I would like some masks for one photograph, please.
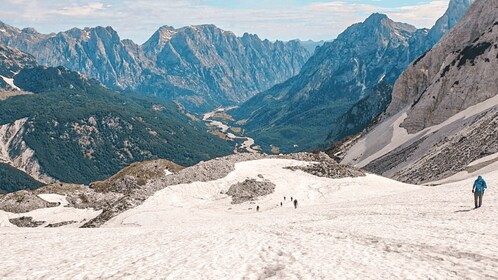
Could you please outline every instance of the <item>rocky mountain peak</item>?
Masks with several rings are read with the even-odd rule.
[[[388,17],[387,15],[380,13],[374,13],[368,17],[364,22],[366,24],[377,24],[381,23],[386,20],[391,21]]]
[[[448,8],[443,16],[438,20],[430,31],[428,37],[429,43],[434,44],[440,40],[448,31],[452,29],[465,14],[474,1],[475,0],[451,0],[449,4]]]
[[[387,45],[388,41],[392,40],[401,41],[406,41],[410,38],[417,32],[417,28],[411,25],[403,23],[395,22],[383,14],[378,13],[374,13],[363,22],[355,24],[348,28],[343,33],[339,35],[336,41],[341,41],[348,42],[348,44],[358,44],[358,42],[364,42],[366,43],[365,47],[375,47],[376,44],[383,44]]]
[[[31,34],[40,34],[37,30],[31,27],[29,27],[22,29],[23,34],[24,33]]]

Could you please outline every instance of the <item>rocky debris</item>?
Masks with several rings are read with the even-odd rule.
[[[0,195],[0,210],[7,212],[16,213],[26,213],[37,209],[60,206],[58,203],[54,203],[48,202],[38,197],[36,193],[31,191],[24,190],[13,193],[6,194],[4,195]]]
[[[77,223],[77,221],[63,221],[65,222],[61,222],[49,224],[46,226],[44,227],[49,228],[55,228],[64,226],[72,224]]]
[[[168,174],[173,174],[185,168],[167,160],[160,159],[156,160],[134,163],[120,171],[108,179],[104,181],[93,182],[89,187],[97,192],[110,192],[125,193],[129,192],[133,189],[135,189],[145,185],[149,180],[153,180],[161,178]]]
[[[359,169],[350,166],[338,164],[337,162],[330,158],[326,154],[322,153],[319,155],[320,159],[317,163],[315,163],[305,166],[295,166],[287,167],[287,169],[295,171],[300,170],[313,175],[320,177],[324,177],[333,179],[337,179],[351,177],[356,177],[365,176],[365,173]]]
[[[232,197],[232,204],[240,204],[249,201],[253,201],[262,196],[268,195],[274,192],[276,185],[269,181],[259,181],[255,179],[246,179],[245,181],[232,185],[229,189],[226,194]]]
[[[66,200],[68,203],[67,207],[73,207],[79,209],[87,209],[92,208],[96,210],[101,210],[114,202],[123,196],[122,194],[113,192],[105,193],[96,192],[96,191],[84,185],[60,183],[56,183],[38,189],[33,192],[36,194],[57,194],[65,196]]]
[[[386,155],[374,160],[364,167],[365,170],[376,174],[382,174],[397,167],[401,165],[409,159],[415,156],[415,152],[420,146],[420,144],[427,140],[427,135],[418,140],[408,144],[400,147],[391,152]]]
[[[34,221],[32,217],[28,217],[22,216],[24,217],[9,219],[9,222],[17,226],[18,227],[25,227],[32,228],[40,226],[44,224],[46,222],[42,221]]]
[[[433,147],[427,154],[405,168],[394,174],[393,178],[405,182],[416,184],[420,184],[443,179],[465,170],[470,163],[486,156],[498,153],[498,134],[496,131],[498,124],[498,106],[495,109],[477,118],[473,123],[466,125],[466,129],[458,133],[450,134],[437,143]]]
[[[334,172],[341,172],[347,174],[355,173],[345,173],[334,160],[324,153],[301,153],[285,155],[271,155],[248,153],[241,153],[206,161],[184,169],[167,161],[152,161],[136,164],[124,169],[112,177],[105,181],[93,183],[91,187],[83,185],[56,183],[30,192],[26,191],[0,196],[0,205],[13,205],[25,212],[40,208],[57,206],[57,204],[51,204],[38,197],[39,194],[57,194],[65,196],[68,203],[67,207],[72,207],[82,209],[94,208],[96,210],[102,210],[102,214],[82,225],[88,228],[100,226],[119,214],[140,205],[148,198],[158,191],[173,185],[212,181],[223,178],[235,169],[236,163],[254,160],[277,158],[311,162],[325,166],[327,170],[334,166]],[[253,200],[258,197],[272,193],[275,188],[274,184],[260,177],[256,179],[249,179],[231,187],[227,194],[232,195],[234,204]],[[20,195],[28,195],[41,203],[34,205],[13,199]],[[166,169],[175,173],[164,172]],[[11,208],[3,207],[2,211]],[[350,170],[349,166],[344,169]]]

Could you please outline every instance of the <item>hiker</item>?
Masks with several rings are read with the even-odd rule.
[[[293,201],[293,197],[291,197],[290,199],[291,203]]]
[[[283,203],[281,201],[280,204],[281,208],[283,205]]]
[[[484,192],[487,188],[486,182],[484,180],[481,176],[477,176],[479,177],[475,180],[472,191],[474,193],[475,207],[476,208],[480,208],[482,205],[482,201]]]
[[[259,213],[259,204],[256,208],[256,209]]]
[[[284,200],[285,202],[286,198],[284,195]]]
[[[294,206],[296,210],[297,208],[298,202],[296,198],[293,202],[294,202]]]

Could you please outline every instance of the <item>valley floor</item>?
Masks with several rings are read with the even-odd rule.
[[[61,228],[57,229],[34,229],[0,228],[0,277],[7,279],[41,278],[76,279],[108,278],[113,279],[377,279],[487,279],[498,278],[498,197],[494,189],[498,184],[498,172],[485,174],[490,189],[485,193],[483,207],[473,210],[472,179],[435,187],[426,187],[406,185],[372,175],[353,179],[333,179],[319,178],[303,172],[281,169],[285,165],[301,165],[298,161],[262,160],[237,164],[236,170],[223,179],[205,183],[194,183],[189,186],[170,187],[158,192],[141,206],[123,213],[109,222],[104,228],[94,229]],[[234,181],[259,174],[276,184],[275,194],[258,201],[262,211],[256,213],[254,204],[231,205],[229,198],[214,195],[214,188],[222,189]],[[299,206],[295,210],[288,197],[294,195],[299,199]],[[186,193],[180,190],[190,186],[194,192]]]

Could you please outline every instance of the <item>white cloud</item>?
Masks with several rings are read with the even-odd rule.
[[[104,4],[99,2],[95,2],[97,3],[90,3],[82,5],[75,5],[67,7],[62,8],[54,11],[53,13],[57,15],[60,15],[74,17],[88,16],[93,14],[98,11],[104,9]]]

